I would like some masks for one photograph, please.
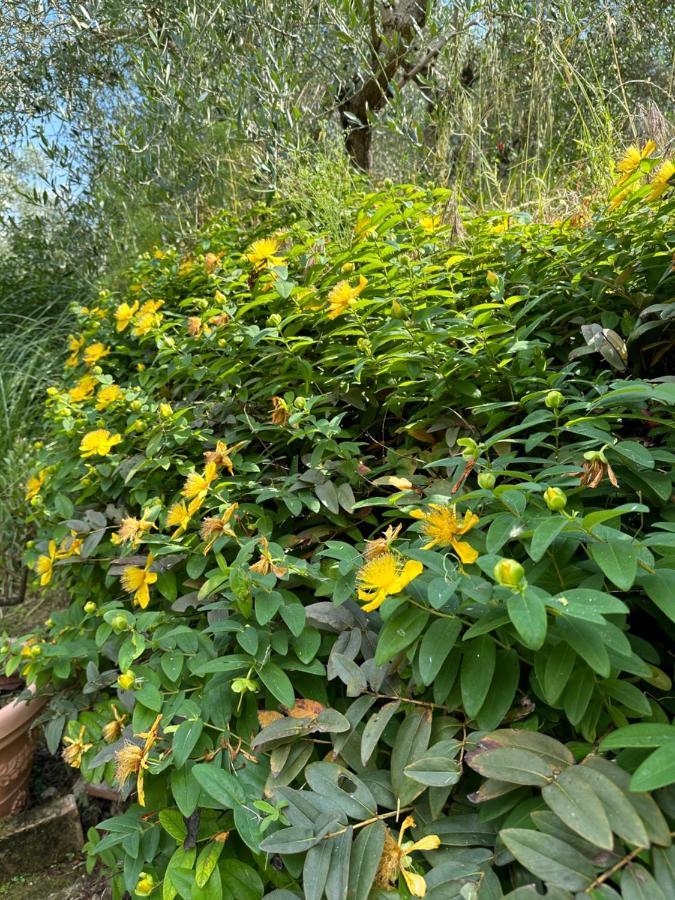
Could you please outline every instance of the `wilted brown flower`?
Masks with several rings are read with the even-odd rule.
[[[391,546],[398,536],[403,526],[400,524],[395,527],[389,525],[383,533],[381,537],[366,542],[365,550],[363,556],[367,561],[389,551]]]
[[[272,399],[272,404],[273,408],[271,418],[272,424],[280,426],[286,426],[289,419],[289,409],[288,405],[284,399],[278,396],[274,396]]]

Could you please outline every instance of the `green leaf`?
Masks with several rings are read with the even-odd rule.
[[[377,712],[371,717],[364,728],[361,740],[361,748],[360,752],[362,765],[366,766],[384,730],[398,710],[400,706],[399,700],[386,704]]]
[[[577,658],[576,654],[569,645],[562,641],[551,648],[547,647],[545,651],[546,657],[546,662],[543,679],[541,686],[548,703],[555,704],[567,684]]]
[[[611,780],[599,771],[586,765],[581,765],[574,768],[576,778],[587,785],[590,793],[595,795],[602,805],[612,831],[624,841],[632,846],[649,847],[650,841],[646,829],[640,817],[624,792]]]
[[[187,818],[196,810],[199,799],[201,790],[199,785],[189,768],[184,768],[180,770],[173,769],[170,778],[172,794],[180,812]]]
[[[337,515],[340,511],[339,506],[339,498],[337,490],[333,482],[328,480],[315,486],[315,491],[316,495],[323,505],[331,512]]]
[[[581,522],[583,528],[590,531],[597,525],[623,515],[637,513],[648,513],[650,508],[643,504],[635,503],[629,503],[608,509],[594,511],[584,516]]]
[[[407,805],[424,790],[423,786],[404,775],[406,766],[422,756],[427,749],[431,732],[432,717],[430,709],[417,709],[407,715],[399,727],[395,739],[390,762],[391,780],[394,793],[402,806]]]
[[[607,649],[600,639],[596,629],[593,625],[570,618],[559,617],[556,623],[556,629],[559,634],[586,663],[602,677],[608,677],[610,673],[610,662]]]
[[[479,712],[487,696],[492,680],[496,663],[496,646],[493,639],[487,634],[467,642],[464,646],[460,680],[462,701],[467,718],[473,719]]]
[[[529,785],[542,787],[550,782],[556,773],[556,767],[536,753],[530,750],[506,748],[499,748],[475,752],[468,755],[467,760],[470,766],[485,777],[492,778],[512,784]]]
[[[530,588],[526,588],[522,593],[513,593],[508,597],[506,605],[509,617],[524,645],[530,649],[537,650],[542,646],[546,638],[547,622],[546,607],[543,600]]]
[[[448,787],[456,784],[461,775],[461,768],[456,760],[446,755],[437,755],[431,752],[433,747],[425,755],[406,766],[404,772],[407,777],[423,785],[437,787]]]
[[[291,681],[285,672],[278,666],[274,663],[268,662],[257,670],[261,680],[265,686],[276,699],[284,706],[290,709],[294,706],[295,700],[295,694]]]
[[[632,712],[642,716],[650,716],[652,712],[652,708],[645,694],[634,685],[626,681],[615,679],[605,679],[600,686],[604,693],[624,706]]]
[[[214,841],[210,841],[200,852],[196,862],[195,871],[195,881],[198,887],[204,887],[211,876],[217,864],[223,849],[225,843]]]
[[[375,657],[375,663],[379,666],[383,665],[412,644],[422,632],[429,618],[429,613],[414,606],[404,605],[398,609],[394,613],[386,623],[379,636]]]
[[[183,816],[178,810],[170,809],[164,809],[159,812],[159,821],[165,831],[175,839],[177,843],[182,844],[187,836],[187,830]]]
[[[158,688],[154,685],[146,681],[134,692],[136,698],[142,705],[155,712],[160,712],[162,709],[163,701],[162,696]]]
[[[506,847],[526,869],[541,880],[566,890],[575,891],[583,891],[593,880],[597,870],[593,863],[569,844],[551,835],[541,834],[533,830],[512,828],[502,830],[499,835]]]
[[[558,779],[542,788],[542,797],[546,803],[569,828],[593,844],[607,850],[612,848],[614,840],[607,816],[601,803],[590,787],[587,780],[578,772],[577,767],[570,767],[559,774]]]
[[[315,835],[312,828],[304,826],[293,826],[280,830],[266,837],[260,844],[260,852],[269,853],[291,854],[304,852],[319,843],[321,837]]]
[[[655,465],[654,459],[648,449],[636,441],[624,440],[612,445],[608,450],[612,453],[616,453],[625,460],[633,463],[639,468],[653,469]]]
[[[262,881],[258,873],[253,867],[233,858],[228,858],[221,861],[218,868],[213,870],[222,872],[222,900],[261,900],[265,891]]]
[[[640,583],[650,599],[671,621],[675,622],[675,570],[669,569],[659,569],[653,574],[640,576]]]
[[[419,646],[418,655],[418,665],[423,685],[430,685],[434,681],[444,662],[454,646],[462,627],[460,619],[455,618],[436,618],[426,631]]]
[[[595,688],[595,681],[592,671],[584,664],[575,669],[566,686],[563,695],[563,708],[568,719],[572,725],[577,725],[582,719],[588,707]]]
[[[499,650],[497,653],[495,670],[490,688],[486,699],[477,716],[478,725],[480,729],[491,730],[498,727],[511,707],[514,700],[520,677],[520,666],[517,653],[513,650]]]
[[[195,720],[187,720],[181,723],[174,734],[172,746],[173,754],[173,761],[176,768],[180,768],[185,764],[201,735],[203,730],[203,723],[200,718]]]
[[[353,834],[353,829],[350,825],[342,834],[332,840],[333,849],[330,869],[325,888],[326,900],[344,900],[347,894],[349,871]]]
[[[675,783],[675,740],[663,745],[652,753],[647,759],[643,761],[633,774],[630,784],[631,790],[639,792],[650,791]]]
[[[622,590],[627,591],[633,585],[637,572],[637,565],[638,553],[636,548],[631,542],[624,540],[610,540],[600,543],[590,544],[588,548],[591,557],[610,581]]]
[[[310,764],[305,770],[305,777],[310,787],[318,794],[350,817],[363,820],[370,818],[376,814],[377,804],[369,788],[355,775],[343,766],[328,762],[316,762]]]
[[[376,822],[361,830],[353,843],[349,869],[348,889],[347,896],[352,900],[368,900],[382,854],[385,838],[385,825],[381,822]]]
[[[599,749],[603,751],[627,748],[657,748],[669,742],[675,742],[675,725],[663,723],[637,723],[619,728],[607,735],[602,741]]]
[[[217,804],[217,808],[234,809],[237,804],[244,803],[246,799],[245,792],[239,779],[230,773],[223,770],[214,763],[201,763],[193,766],[192,774],[204,792],[213,801]]]
[[[631,863],[622,870],[620,881],[622,900],[669,900],[647,869],[635,863]]]
[[[547,549],[564,529],[568,521],[563,516],[552,516],[541,520],[536,527],[533,534],[528,552],[531,558],[536,562],[542,559]]]

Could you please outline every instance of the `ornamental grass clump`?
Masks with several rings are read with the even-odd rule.
[[[41,585],[66,590],[72,601],[32,635],[4,646],[4,671],[19,671],[50,699],[46,739],[89,782],[117,787],[124,811],[89,831],[87,851],[110,875],[113,894],[173,898],[479,898],[520,897],[524,886],[545,884],[549,896],[636,896],[637,884],[653,898],[672,895],[675,738],[669,656],[675,623],[673,363],[675,199],[655,150],[629,152],[618,168],[622,200],[549,225],[516,213],[466,217],[459,236],[450,192],[404,185],[352,196],[339,221],[352,223],[351,241],[319,230],[279,200],[242,217],[223,213],[199,236],[189,256],[167,247],[138,259],[121,293],[102,292],[95,306],[76,310],[79,328],[64,349],[65,375],[49,389],[33,470],[26,473],[27,512],[37,536],[25,553]]]

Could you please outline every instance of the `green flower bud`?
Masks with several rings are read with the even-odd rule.
[[[565,401],[561,392],[557,390],[550,390],[547,394],[544,401],[546,407],[552,410],[557,410],[561,408]]]
[[[240,694],[247,692],[253,692],[257,691],[259,684],[255,681],[248,678],[237,678],[232,681],[231,687],[233,692]]]
[[[89,601],[84,604],[84,612],[88,614],[92,614],[96,612],[98,606],[93,601]]]
[[[471,438],[461,438],[457,440],[457,444],[463,448],[462,456],[466,459],[473,459],[478,458],[479,452],[478,444]]]
[[[496,477],[492,472],[488,471],[484,471],[479,474],[477,479],[479,487],[483,489],[490,490],[494,488],[496,481]]]
[[[281,325],[282,319],[281,315],[277,313],[272,313],[268,319],[268,323],[272,326],[277,328]]]
[[[544,493],[544,499],[548,508],[553,511],[559,511],[565,508],[567,501],[567,497],[565,493],[562,489],[555,487],[548,487]]]
[[[118,634],[128,629],[128,624],[127,620],[125,616],[120,614],[113,617],[111,624],[114,631]]]
[[[293,404],[297,409],[302,410],[306,409],[307,403],[307,399],[303,396],[299,396],[294,399]]]
[[[495,566],[493,571],[494,577],[498,584],[509,587],[513,589],[521,589],[526,586],[526,582],[524,578],[524,568],[520,563],[512,559],[502,558]]]

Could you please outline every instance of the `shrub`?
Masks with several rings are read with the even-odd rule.
[[[250,898],[419,896],[485,898],[534,896],[523,886],[545,882],[551,898],[581,892],[600,897],[672,894],[673,747],[671,681],[664,669],[675,617],[672,488],[674,386],[668,376],[675,202],[642,182],[655,164],[646,156],[621,176],[633,192],[603,211],[548,225],[497,213],[459,222],[446,191],[403,186],[349,198],[354,237],[347,247],[277,202],[242,221],[225,213],[202,234],[190,258],[164,248],[137,261],[124,296],[102,294],[96,307],[79,310],[82,332],[72,338],[64,382],[50,388],[43,435],[28,493],[41,538],[28,552],[43,585],[65,584],[73,602],[26,641],[6,647],[6,671],[19,668],[51,698],[47,738],[88,781],[116,783],[129,802],[125,811],[90,832],[88,850],[110,868],[115,897]]]

